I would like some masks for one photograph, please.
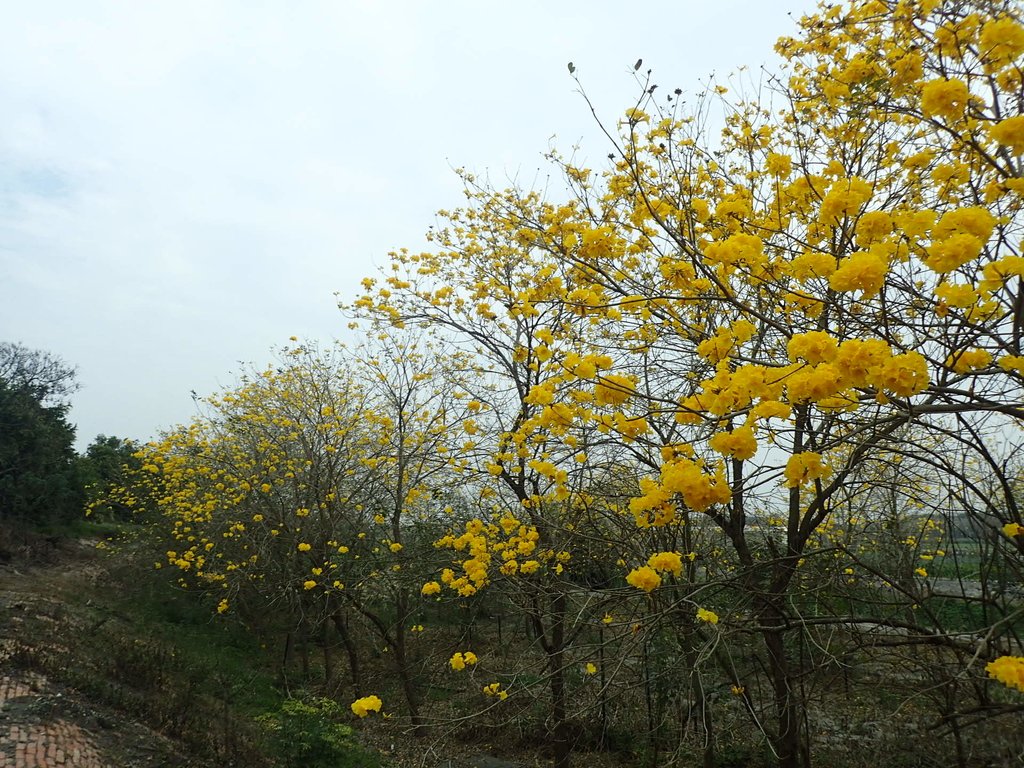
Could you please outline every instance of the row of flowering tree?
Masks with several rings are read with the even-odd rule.
[[[392,338],[381,344],[374,356],[295,343],[280,352],[277,364],[243,375],[238,385],[201,401],[202,413],[191,424],[170,432],[141,451],[142,464],[121,494],[137,507],[149,507],[159,514],[154,537],[167,544],[157,568],[171,568],[178,586],[211,594],[218,614],[232,613],[268,639],[280,635],[283,668],[296,653],[308,674],[311,646],[324,648],[323,666],[329,678],[334,670],[327,634],[337,638],[347,657],[349,676],[354,684],[361,682],[360,656],[369,648],[390,653],[414,723],[419,719],[407,643],[414,600],[419,598],[422,568],[411,568],[433,550],[430,540],[410,536],[412,522],[430,522],[433,502],[450,484],[446,447],[449,422],[463,407],[450,397],[450,386],[433,382],[425,350],[406,340]]]
[[[764,78],[753,101],[712,86],[690,102],[643,79],[640,99],[609,134],[610,162],[594,170],[554,155],[565,194],[493,188],[464,173],[467,205],[441,214],[426,252],[400,250],[344,311],[368,334],[369,351],[332,357],[294,346],[284,362],[208,403],[209,415],[148,449],[146,465],[176,543],[166,557],[185,582],[213,588],[218,608],[307,638],[331,626],[346,642],[351,678],[359,680],[360,626],[391,654],[412,726],[439,721],[423,711],[423,686],[443,672],[484,678],[473,715],[505,727],[536,715],[537,701],[557,768],[568,766],[583,723],[644,722],[654,757],[698,744],[706,765],[714,765],[721,713],[744,716],[782,766],[810,765],[823,708],[837,679],[869,691],[879,681],[929,711],[962,766],[980,757],[970,731],[1023,710],[1006,686],[1024,690],[1021,638],[1021,421],[1024,416],[1024,259],[1021,255],[1024,136],[1024,27],[1015,3],[874,0],[825,7],[776,47],[787,63],[782,75]],[[474,606],[518,629],[490,652],[457,645],[466,635],[429,631],[429,621]],[[357,715],[382,708],[379,698],[358,700]]]

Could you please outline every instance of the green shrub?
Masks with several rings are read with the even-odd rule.
[[[307,701],[292,699],[285,700],[278,711],[262,715],[256,719],[270,732],[270,740],[277,755],[287,768],[372,768],[379,765],[379,760],[356,744],[353,729],[339,721],[345,711],[336,701],[325,698],[314,698]]]

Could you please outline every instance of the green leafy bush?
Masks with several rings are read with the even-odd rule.
[[[326,698],[314,698],[307,701],[292,699],[285,700],[277,712],[265,714],[256,719],[270,731],[270,740],[283,765],[292,768],[372,768],[379,765],[378,759],[363,749],[355,742],[353,730],[339,721],[345,711],[336,701]]]

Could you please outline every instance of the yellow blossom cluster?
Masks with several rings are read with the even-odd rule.
[[[985,368],[992,362],[992,357],[991,353],[983,349],[966,349],[955,353],[946,360],[946,366],[955,372],[961,374]]]
[[[682,565],[682,556],[677,552],[660,552],[650,556],[648,560],[647,565],[657,571],[673,573],[676,577],[681,575]]]
[[[364,718],[371,712],[379,713],[382,706],[382,701],[377,695],[371,695],[357,699],[351,703],[351,711],[360,718]]]
[[[505,576],[521,575],[529,576],[539,572],[544,564],[554,561],[558,573],[570,559],[569,553],[538,549],[539,533],[534,526],[521,523],[518,519],[506,514],[491,523],[476,518],[466,523],[462,535],[448,534],[435,542],[436,547],[466,553],[469,557],[458,562],[461,575],[449,568],[443,569],[440,582],[464,597],[472,595],[490,582],[492,564]],[[424,595],[435,594],[442,588],[436,582],[428,582],[421,590]]]
[[[787,461],[784,473],[787,487],[793,488],[824,477],[828,471],[820,453],[807,451],[791,455]]]
[[[986,671],[990,677],[1009,687],[1024,693],[1024,657],[1014,656],[1002,656],[986,664]]]
[[[501,689],[501,683],[495,682],[484,686],[482,690],[485,695],[494,697],[500,700],[504,700],[508,698],[508,691]]]
[[[731,497],[731,490],[721,464],[710,471],[703,461],[690,459],[683,454],[670,459],[662,465],[660,480],[656,481],[650,478],[643,478],[640,483],[641,494],[630,501],[629,508],[639,527],[659,527],[671,524],[677,520],[674,498],[678,495],[686,506],[694,511],[703,512],[714,505],[727,503]]]
[[[626,402],[633,394],[635,390],[634,382],[628,377],[615,374],[607,374],[600,377],[595,387],[594,392],[595,401],[601,405],[619,406]]]
[[[703,608],[698,608],[696,614],[697,619],[702,622],[708,623],[713,625],[719,623],[719,616],[713,611]]]
[[[649,566],[642,566],[631,571],[626,577],[627,583],[639,589],[649,593],[661,585],[662,581],[661,577],[655,569]]]
[[[741,460],[751,459],[756,453],[758,445],[752,427],[744,425],[730,431],[717,433],[709,439],[709,447],[713,450],[727,456]]]
[[[470,651],[464,652],[457,652],[450,658],[449,663],[453,671],[459,671],[464,670],[467,665],[470,666],[475,665],[478,661],[476,654]]]
[[[925,116],[953,122],[962,119],[971,99],[970,92],[966,84],[958,79],[937,78],[924,83],[921,88],[921,108]]]

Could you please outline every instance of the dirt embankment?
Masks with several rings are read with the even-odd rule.
[[[0,768],[127,768],[161,766],[205,766],[204,762],[187,757],[178,745],[124,714],[96,702],[41,670],[59,668],[62,659],[70,659],[69,648],[85,630],[74,610],[69,609],[69,597],[78,600],[86,589],[97,584],[101,574],[91,542],[63,542],[55,546],[50,542],[44,552],[25,551],[25,555],[0,566]]]

